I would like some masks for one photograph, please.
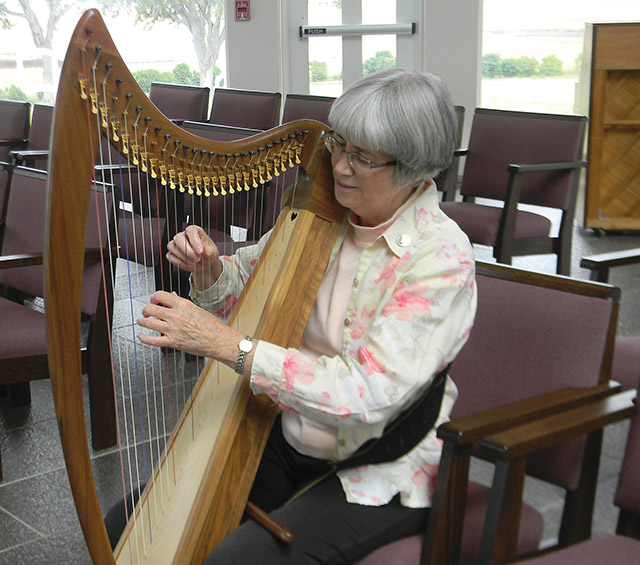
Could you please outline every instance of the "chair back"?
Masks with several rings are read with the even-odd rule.
[[[31,105],[27,102],[8,100],[0,100],[0,161],[8,162],[9,158],[9,151],[12,149],[18,149],[24,146],[29,134]]]
[[[615,505],[621,509],[620,523],[626,522],[628,513],[636,516],[636,518],[629,519],[636,522],[636,530],[640,525],[636,519],[640,514],[640,481],[638,478],[638,472],[640,469],[640,401],[636,397],[636,411],[631,423],[627,439],[626,449],[621,467],[617,489],[614,501]],[[637,383],[638,390],[640,388],[640,379]]]
[[[8,201],[5,231],[1,255],[43,254],[46,213],[47,172],[23,167],[15,167],[13,174],[10,195]],[[113,205],[110,192],[112,188],[107,184],[107,198],[103,198],[105,188],[99,185],[96,193],[99,199],[90,198],[86,235],[86,248],[95,249],[108,244],[108,231],[111,221]],[[37,297],[44,296],[44,274],[42,264],[0,270],[0,283],[25,294]],[[82,310],[85,314],[94,314],[98,302],[101,277],[101,267],[99,258],[86,261],[83,283]],[[98,225],[98,215],[101,221]]]
[[[508,183],[507,165],[512,164],[529,164],[577,161],[582,155],[586,121],[585,116],[533,113],[477,108],[474,114],[461,188],[461,194],[466,196],[505,200]],[[570,203],[574,177],[579,174],[579,170],[529,173],[522,181],[520,202],[566,210]]]
[[[292,121],[300,119],[312,119],[328,125],[328,116],[331,107],[336,98],[334,97],[305,94],[294,94],[290,93],[285,96],[283,111],[282,123],[286,123]]]
[[[210,93],[210,88],[205,86],[188,85],[158,82],[152,82],[150,87],[149,98],[158,109],[166,116],[170,119],[179,120],[185,120],[206,121],[208,112]]]
[[[31,119],[31,125],[29,135],[28,150],[48,150],[50,146],[50,138],[52,129],[54,105],[34,104]]]
[[[203,122],[189,121],[185,121],[181,127],[189,132],[204,138],[216,141],[234,141],[246,138],[262,132],[264,130],[241,127],[237,127]]]
[[[208,122],[216,124],[262,130],[266,130],[277,126],[279,122],[281,102],[281,94],[277,92],[255,91],[250,90],[217,88],[214,89],[211,113]]]
[[[501,265],[477,263],[478,306],[475,324],[469,339],[452,366],[451,375],[459,390],[459,396],[452,413],[452,420],[509,403],[568,387],[588,387],[604,382],[609,378],[619,299],[619,289],[553,275],[528,272]],[[527,466],[527,473],[570,489],[575,489],[579,477],[583,439],[532,455]]]
[[[452,156],[452,160],[449,167],[438,174],[434,179],[437,189],[444,194],[442,197],[444,201],[454,201],[456,195],[457,183],[459,172],[459,158]],[[457,148],[461,148],[464,128],[464,123],[466,111],[465,107],[461,105],[456,105],[455,109],[457,117],[457,135],[456,140],[457,144]]]

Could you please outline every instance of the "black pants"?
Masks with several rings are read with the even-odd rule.
[[[329,467],[326,462],[301,455],[291,448],[282,435],[280,421],[276,420],[265,451],[249,499],[294,533],[294,541],[290,544],[282,543],[256,523],[250,520],[244,522],[218,545],[205,561],[206,565],[249,564],[321,564],[325,565],[353,563],[379,547],[394,540],[425,531],[428,509],[414,509],[403,507],[396,496],[389,504],[378,507],[347,503],[339,478],[333,473],[291,502],[284,504],[300,487],[311,479],[324,474]]]
[[[290,545],[281,542],[252,520],[246,520],[220,543],[204,562],[208,565],[249,564],[320,564],[325,565],[353,563],[386,543],[424,531],[429,510],[403,507],[396,496],[389,504],[378,507],[347,503],[340,481],[333,473],[291,502],[284,504],[301,486],[317,477],[324,476],[330,467],[327,462],[299,454],[284,439],[279,418],[275,423],[257,473],[249,499],[260,508],[270,513],[272,517],[293,532],[294,540]],[[108,532],[114,546],[125,526],[124,501],[110,509],[105,519]]]

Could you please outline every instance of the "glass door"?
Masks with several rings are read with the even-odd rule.
[[[289,31],[289,91],[339,97],[345,87],[361,77],[384,68],[399,66],[420,68],[418,24],[422,3],[417,0],[307,0],[306,6],[298,7],[296,12],[290,12],[287,27]],[[297,3],[292,0],[291,8]]]

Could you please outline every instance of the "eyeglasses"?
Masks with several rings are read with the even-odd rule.
[[[375,163],[361,154],[356,152],[349,152],[345,151],[345,143],[338,140],[335,136],[334,132],[329,131],[324,136],[325,145],[330,154],[338,158],[344,153],[347,155],[348,161],[351,168],[357,171],[368,170],[376,168],[380,168],[388,166],[392,166],[397,164],[397,160],[380,163]]]

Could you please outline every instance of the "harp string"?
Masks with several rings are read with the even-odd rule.
[[[137,234],[133,223],[135,204],[133,189],[129,195],[131,210],[124,204],[115,208],[120,217],[124,232],[124,244],[122,248],[118,240],[116,259],[120,258],[120,249],[124,248],[125,254],[124,258],[127,272],[128,307],[132,334],[135,389],[137,391],[138,405],[134,406],[133,385],[129,364],[125,363],[129,396],[129,415],[133,432],[133,442],[129,436],[129,426],[125,425],[125,436],[124,448],[127,454],[129,485],[128,489],[123,475],[123,497],[128,521],[130,513],[128,507],[127,492],[138,488],[138,497],[141,482],[147,483],[148,476],[145,432],[143,424],[143,406],[141,400],[140,367],[135,332],[135,318],[133,306],[133,279],[131,271],[131,258],[128,244],[129,238],[129,224],[127,220],[131,219],[134,256],[134,261],[138,262],[137,249]],[[106,143],[100,143],[99,157],[101,166],[105,165],[105,154],[109,169],[113,170],[114,165],[110,148],[109,121],[108,113],[109,109],[106,85],[110,70],[98,86],[96,72],[100,57],[101,51],[97,50],[96,59],[92,67],[93,90],[96,94],[95,108],[97,139],[102,141],[102,134],[106,135]],[[120,183],[120,187],[124,187],[127,180],[130,188],[136,185],[127,167],[127,177],[125,181],[121,152],[117,151],[117,173]],[[140,433],[140,441],[144,479],[142,481],[139,465],[138,443],[136,439],[136,428]],[[123,400],[123,417],[127,418],[125,386],[122,382],[121,393]],[[147,506],[147,523],[150,537],[152,535],[150,510]],[[118,118],[117,107],[117,96],[113,96],[114,120]],[[119,364],[122,368],[122,352],[119,348],[118,355]],[[141,536],[143,550],[146,554],[145,536]],[[140,515],[138,519],[144,529],[144,515]],[[102,89],[102,103],[97,96]],[[123,449],[121,440],[119,440],[119,451]],[[120,202],[124,202],[124,195],[122,191]],[[131,461],[131,451],[133,447],[133,465]],[[138,535],[135,544],[139,544]],[[133,513],[134,522],[137,515]]]

